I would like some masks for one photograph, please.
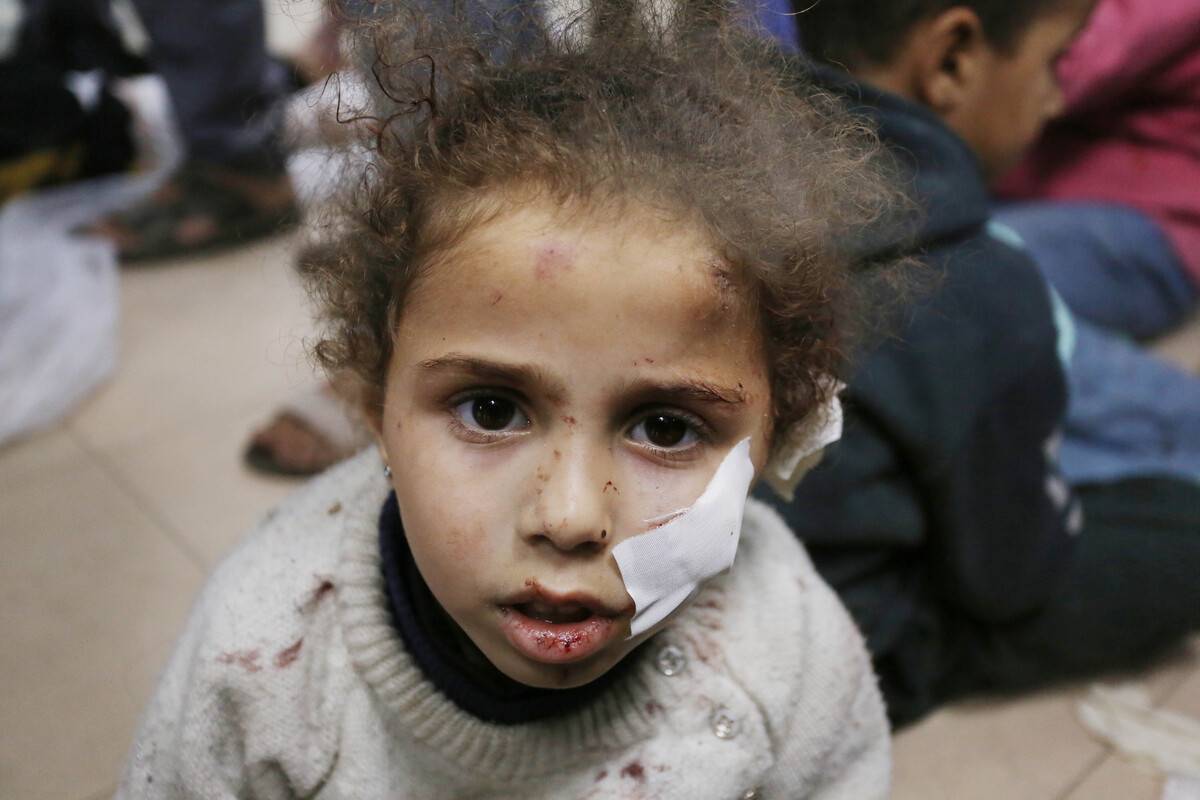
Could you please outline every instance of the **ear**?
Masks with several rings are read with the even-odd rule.
[[[373,387],[364,387],[359,390],[357,406],[362,418],[376,442],[378,447],[382,450],[383,446],[382,428],[383,424],[383,402],[382,391]]]
[[[992,55],[992,49],[985,36],[981,20],[973,10],[957,5],[921,25],[906,45],[912,58],[913,89],[918,100],[942,117],[951,116],[974,98],[986,73],[987,61]]]

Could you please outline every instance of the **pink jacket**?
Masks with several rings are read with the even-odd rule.
[[[1128,204],[1145,212],[1163,228],[1196,284],[1200,286],[1200,0],[1101,0],[1088,26],[1058,66],[1067,106],[1062,118],[1050,126],[1024,163],[1002,181],[997,191],[1004,197],[1110,201]]]

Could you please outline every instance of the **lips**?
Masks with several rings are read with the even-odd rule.
[[[578,603],[552,604],[540,600],[511,606],[517,611],[532,619],[553,624],[580,622],[595,614],[592,609]]]
[[[531,580],[525,590],[499,605],[502,631],[515,649],[531,660],[548,664],[564,664],[583,660],[598,652],[619,633],[618,618],[631,610],[624,608],[616,608],[589,595],[579,593],[561,594],[546,590]]]

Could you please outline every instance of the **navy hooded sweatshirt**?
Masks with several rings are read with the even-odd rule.
[[[844,73],[816,66],[814,78],[875,122],[886,146],[896,155],[923,213],[916,242],[874,231],[865,256],[905,250],[919,256],[939,274],[935,289],[907,311],[898,331],[861,357],[843,398],[847,414],[844,438],[827,452],[824,462],[800,484],[793,502],[786,502],[763,487],[757,495],[777,507],[809,549],[819,570],[841,595],[867,639],[894,722],[914,719],[952,691],[960,633],[971,626],[997,626],[1036,613],[1052,592],[1074,545],[1067,520],[1079,511],[1056,470],[1055,443],[1064,418],[1067,398],[1050,290],[1025,253],[988,231],[989,198],[980,166],[967,145],[926,108],[850,80]]]

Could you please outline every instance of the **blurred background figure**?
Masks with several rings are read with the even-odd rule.
[[[266,53],[263,5],[260,0],[132,0],[148,41],[146,62],[165,82],[184,149],[183,161],[152,196],[95,224],[88,231],[112,240],[123,263],[216,249],[274,233],[296,218],[294,194],[286,170],[280,102],[292,84],[288,69]],[[111,0],[24,0],[25,15],[19,33],[24,60],[65,58],[72,69],[130,69],[129,61],[121,62]]]
[[[117,32],[93,14],[78,14],[78,6],[62,4],[55,8],[31,9],[18,0],[1,0],[0,5],[0,106],[6,112],[0,120],[0,202],[35,187],[124,170],[134,161],[135,150],[130,128],[131,118],[127,108],[110,93],[108,85],[98,75],[124,76],[146,71],[145,62],[129,53]]]
[[[117,264],[211,251],[276,233],[297,217],[296,194],[286,168],[283,101],[296,83],[294,71],[266,53],[264,6],[260,0],[0,0],[0,157],[0,444],[53,423],[111,374],[116,364]]]
[[[1046,131],[1024,163],[998,185],[1000,195],[1015,202],[998,212],[997,219],[1018,232],[1053,285],[1076,314],[1094,324],[1140,339],[1157,337],[1175,328],[1194,312],[1200,290],[1200,92],[1200,4],[1192,0],[1101,0],[1085,31],[1060,61],[1057,69],[1065,98],[1065,111]]]

